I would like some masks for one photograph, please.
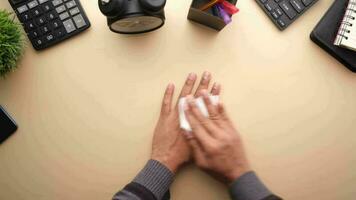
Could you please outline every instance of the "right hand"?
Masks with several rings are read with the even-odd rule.
[[[229,185],[231,183],[247,172],[251,170],[244,150],[241,138],[225,111],[224,107],[220,102],[217,106],[212,104],[207,91],[203,91],[202,94],[209,113],[209,118],[204,117],[195,103],[195,99],[191,96],[187,96],[188,104],[185,112],[188,120],[192,128],[191,136],[189,137],[190,134],[186,134],[186,138],[192,148],[195,162],[197,166],[208,172],[218,179],[228,183]]]

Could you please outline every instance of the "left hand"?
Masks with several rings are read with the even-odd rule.
[[[191,156],[190,148],[184,136],[185,133],[180,127],[177,102],[173,109],[173,105],[174,84],[169,84],[166,89],[162,102],[161,113],[157,124],[154,133],[152,148],[151,159],[157,160],[164,165],[174,173],[176,173],[180,166],[189,161]],[[179,98],[188,96],[192,94],[193,90],[197,78],[197,74],[191,73],[186,80],[181,92]],[[210,84],[211,76],[209,72],[204,72],[203,76],[198,87],[195,92],[196,97],[201,95],[201,92],[208,89]],[[219,95],[220,91],[220,87],[217,83],[213,85],[211,92],[214,95]]]

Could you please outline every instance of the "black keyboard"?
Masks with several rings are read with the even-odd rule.
[[[41,50],[56,44],[77,34],[80,33],[90,27],[90,23],[79,1],[80,0],[8,0],[15,11],[19,19],[22,23],[27,34],[33,46],[37,50]]]
[[[278,28],[281,30],[285,29],[293,22],[313,5],[319,0],[256,0],[257,2]]]

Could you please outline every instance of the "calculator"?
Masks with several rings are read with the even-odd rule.
[[[281,30],[285,30],[288,26],[304,13],[318,1],[319,0],[256,0],[256,1],[277,27]]]
[[[41,50],[47,48],[82,32],[90,27],[90,23],[79,1],[80,0],[8,0],[15,11],[27,34],[33,46],[37,50]]]

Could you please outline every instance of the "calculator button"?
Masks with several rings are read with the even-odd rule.
[[[19,13],[20,14],[25,12],[28,11],[28,7],[25,5],[18,7],[17,10]]]
[[[47,42],[50,42],[54,40],[55,39],[53,34],[51,33],[49,34],[48,34],[44,37]]]
[[[79,13],[80,12],[78,7],[74,8],[69,11],[72,16],[73,16]]]
[[[41,47],[44,43],[43,39],[42,38],[38,38],[34,40],[34,45],[37,47]]]
[[[68,18],[69,17],[69,13],[67,12],[65,12],[61,14],[60,13],[59,18],[62,20],[64,20]]]
[[[69,19],[65,21],[64,20],[63,24],[65,28],[67,33],[70,33],[76,30],[76,29],[73,23],[72,19]]]
[[[46,23],[46,20],[44,16],[40,17],[35,20],[37,25],[40,26]]]
[[[32,10],[33,16],[40,16],[43,12],[41,8],[38,7]]]
[[[74,17],[73,18],[74,21],[78,29],[83,27],[87,25],[82,15],[78,14],[80,15],[78,15]]]
[[[36,28],[35,24],[31,21],[31,22],[26,23],[25,28],[27,28],[25,29],[29,31],[35,29]]]
[[[292,19],[297,15],[296,12],[290,4],[291,3],[289,3],[286,1],[285,1],[280,4],[280,5],[283,10],[287,15],[290,19]]]
[[[45,34],[49,32],[49,27],[47,26],[42,26],[44,27],[40,27],[40,30],[42,34]]]
[[[314,0],[302,0],[302,1],[305,6],[309,6]]]
[[[35,31],[30,31],[29,33],[29,37],[33,39],[34,39],[40,36],[40,34],[38,30],[33,30]]]
[[[57,6],[63,3],[63,1],[61,0],[53,0],[52,2],[53,6]]]
[[[62,22],[58,20],[51,22],[50,25],[52,29],[56,29],[60,27],[62,24]]]
[[[65,34],[65,30],[62,28],[59,29],[55,31],[55,36],[58,38],[60,38],[64,36]]]
[[[66,9],[64,5],[62,5],[58,7],[57,6],[56,10],[58,14],[62,13],[62,12],[66,11]]]
[[[43,8],[45,12],[48,12],[52,10],[53,9],[53,5],[51,3],[47,3],[43,5]]]
[[[295,8],[295,11],[296,9],[298,13],[301,13],[304,9],[305,8],[303,4],[301,4],[303,3],[299,1],[301,0],[292,0],[290,1],[291,5]]]
[[[42,4],[48,2],[50,0],[38,0],[40,4]]]
[[[58,17],[57,16],[57,15],[54,11],[50,11],[52,12],[49,12],[46,16],[49,21],[53,20]]]
[[[23,22],[25,22],[31,19],[32,18],[30,12],[27,12],[20,15],[20,20]]]
[[[66,3],[66,7],[69,9],[75,6],[76,6],[76,4],[74,0],[72,0]]]
[[[38,2],[35,0],[32,1],[27,4],[29,8],[29,9],[36,8],[34,7],[38,6]]]
[[[265,4],[267,1],[268,0],[258,0],[262,3]]]

